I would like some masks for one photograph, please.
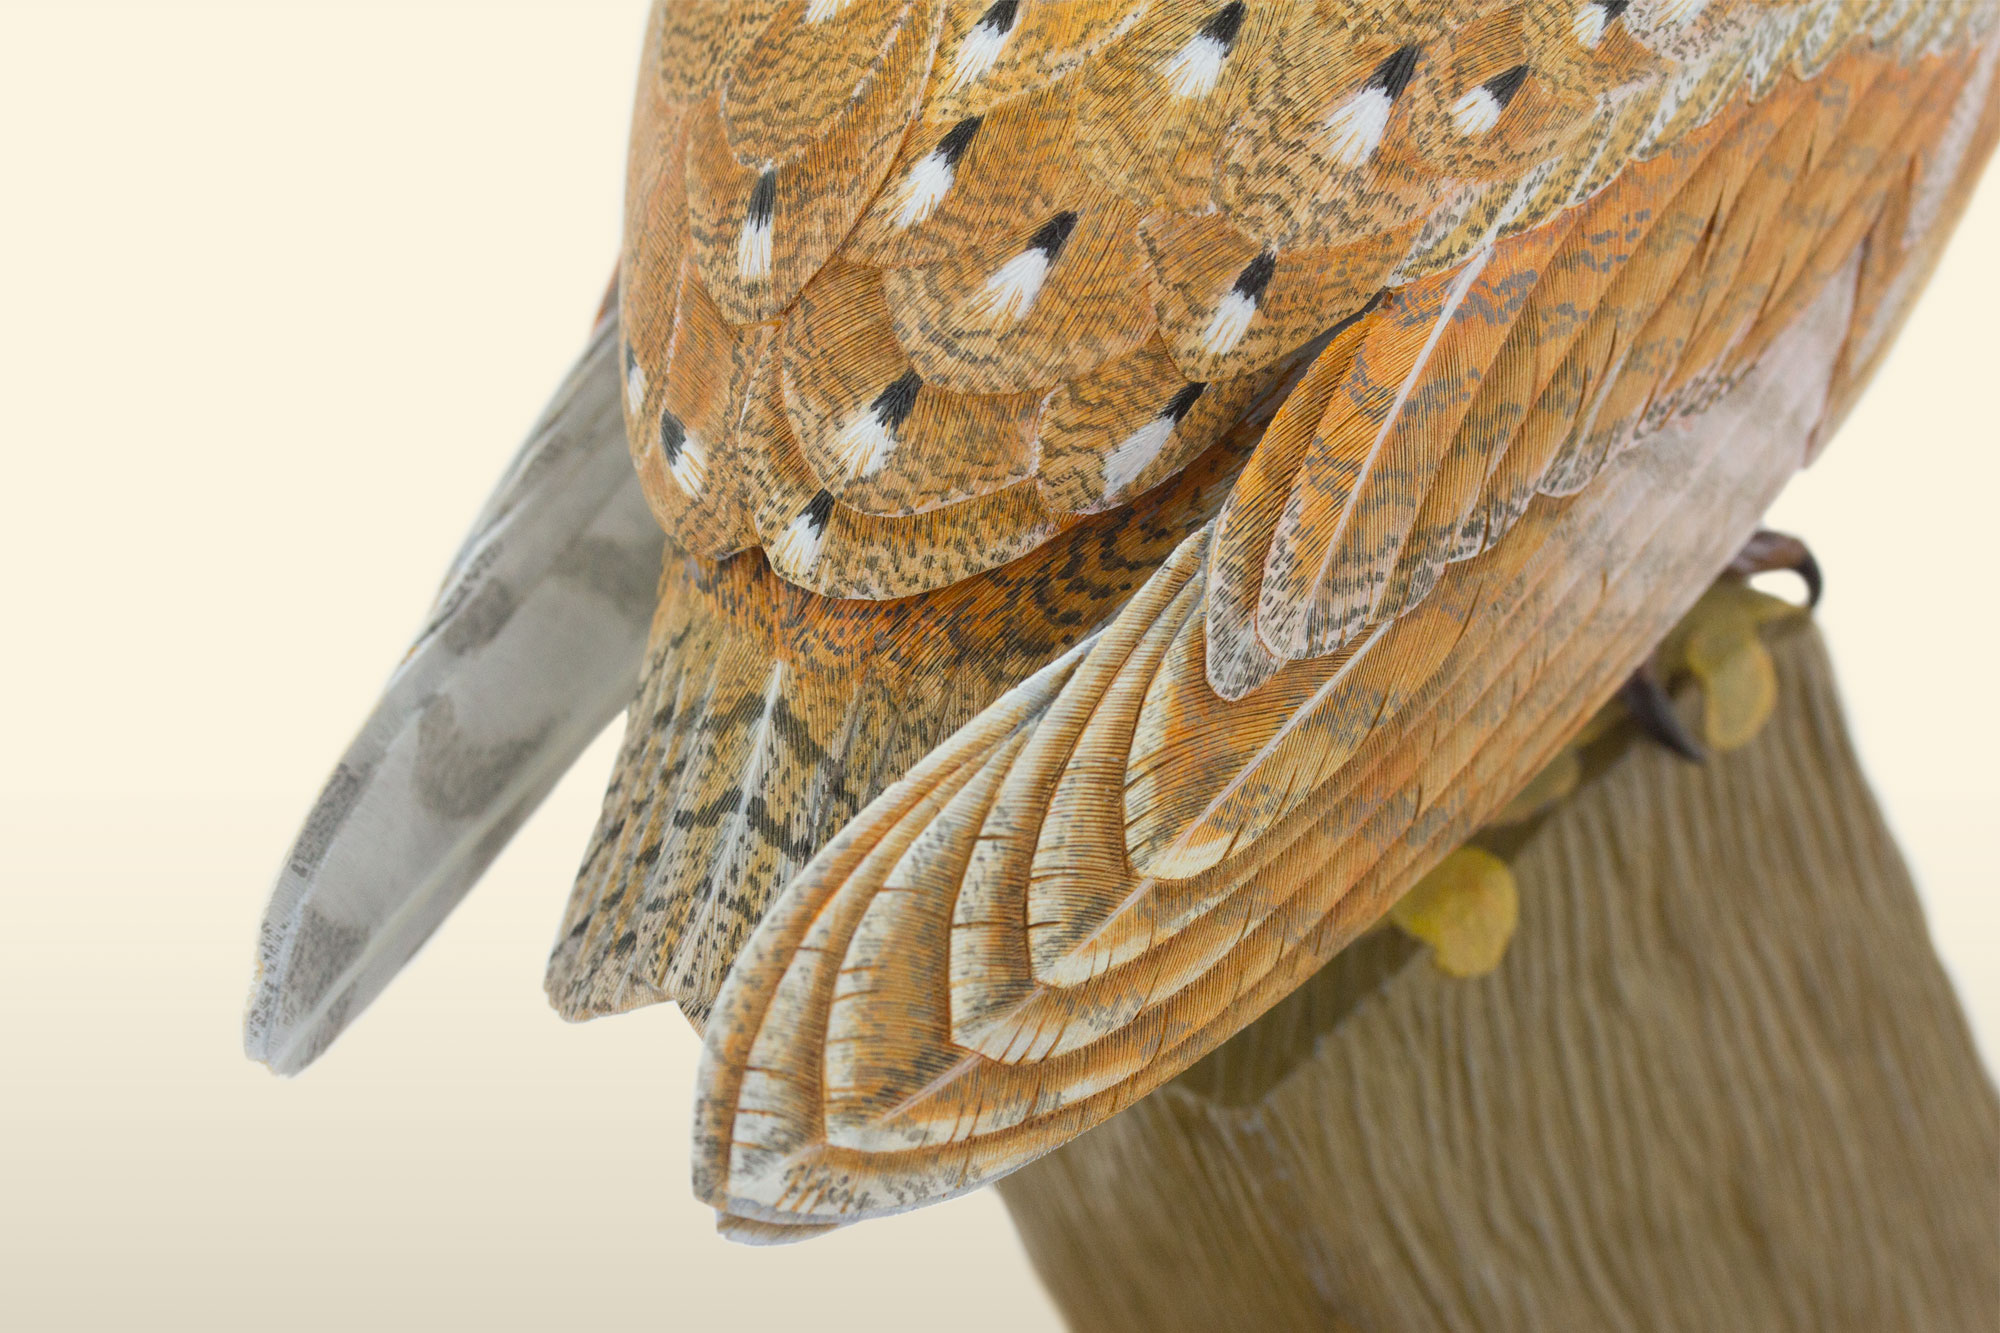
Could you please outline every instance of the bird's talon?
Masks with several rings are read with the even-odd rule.
[[[1804,583],[1807,593],[1806,609],[1816,608],[1824,589],[1822,571],[1813,553],[1803,540],[1792,535],[1761,528],[1748,541],[1729,565],[1727,572],[1744,580],[1760,573],[1784,571],[1796,574]]]
[[[1655,663],[1649,660],[1634,672],[1621,689],[1619,698],[1638,726],[1656,742],[1693,763],[1701,764],[1707,761],[1707,751],[1688,728],[1677,709]]]

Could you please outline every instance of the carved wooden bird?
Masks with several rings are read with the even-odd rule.
[[[1310,975],[1508,800],[1624,680],[1746,542],[1778,488],[1822,446],[1891,342],[2000,131],[2000,0],[661,0],[644,41],[618,290],[589,352],[474,529],[428,626],[304,826],[265,921],[247,1048],[279,1070],[301,1069],[382,988],[604,721],[626,709],[626,742],[547,969],[550,1000],[578,1020],[672,999],[703,1033],[694,1188],[739,1239],[777,1240],[939,1200],[985,1184],[1113,1115],[1234,1033]]]

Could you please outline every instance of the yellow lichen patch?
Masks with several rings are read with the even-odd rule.
[[[1676,662],[1697,680],[1703,695],[1703,738],[1718,752],[1740,748],[1756,737],[1775,709],[1777,685],[1771,657],[1760,636],[1763,624],[1802,613],[1790,603],[1761,593],[1741,582],[1726,579],[1714,584],[1685,618],[1668,644]]]
[[[1777,685],[1772,660],[1752,625],[1732,619],[1706,628],[1689,640],[1689,667],[1702,683],[1704,702],[1703,727],[1705,739],[1714,749],[1726,751],[1744,746],[1757,735],[1775,708]]]
[[[1390,919],[1405,932],[1432,948],[1435,965],[1448,975],[1467,979],[1494,971],[1503,958],[1518,920],[1518,889],[1506,861],[1480,848],[1466,847],[1453,853],[1408,891],[1390,911]]]

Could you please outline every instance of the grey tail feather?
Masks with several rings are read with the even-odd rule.
[[[279,873],[260,932],[257,971],[245,1021],[245,1052],[280,1073],[296,1073],[317,1058],[403,967],[603,726],[630,702],[636,689],[664,539],[643,498],[624,443],[615,315],[606,318],[486,504],[450,569],[427,622],[326,785]]]

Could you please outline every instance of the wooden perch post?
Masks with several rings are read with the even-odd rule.
[[[1778,686],[1776,714],[1747,746],[1694,766],[1617,726],[1583,751],[1588,779],[1542,815],[1481,838],[1510,865],[1519,894],[1519,926],[1498,969],[1474,981],[1445,976],[1420,944],[1392,929],[1364,938],[1251,1028],[1133,1109],[999,1186],[1047,1286],[1077,1330],[1980,1329],[2000,1327],[2000,1108],[1931,946],[1910,878],[1865,784],[1839,714],[1830,663],[1810,621],[1794,616],[1766,628]]]

